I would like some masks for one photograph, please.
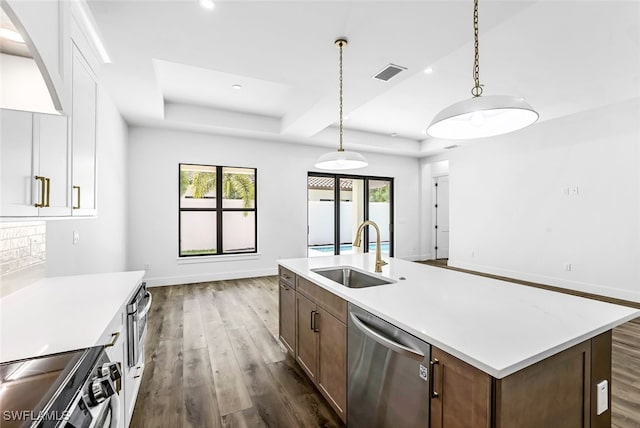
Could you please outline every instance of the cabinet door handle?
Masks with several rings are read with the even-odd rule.
[[[315,331],[315,316],[314,318],[315,311],[311,311],[310,316],[310,329],[313,331]]]
[[[437,358],[433,358],[430,362],[430,366],[432,370],[431,379],[432,384],[432,388],[431,397],[434,398],[438,398],[439,394],[436,390],[435,365],[439,365],[439,361]]]
[[[46,207],[50,207],[50,178],[46,178],[45,176],[46,190],[46,201],[45,205]]]
[[[45,195],[46,191],[46,177],[42,176],[35,176],[36,180],[40,181],[41,186],[40,187],[40,201],[39,203],[35,203],[34,206],[38,208],[45,207],[46,205]]]
[[[319,314],[319,312],[315,311],[314,311],[313,318],[314,332],[318,332],[320,331],[318,326],[317,317]]]
[[[120,335],[120,332],[115,332],[117,333],[112,333],[112,341],[109,343],[104,346],[106,347],[113,347],[116,343],[117,342]]]
[[[80,209],[80,186],[73,186],[73,189],[76,190],[77,190],[77,206],[73,205],[72,208],[73,209]]]
[[[138,370],[135,376],[132,377],[134,378],[140,378],[144,369],[145,364],[141,364],[141,365],[137,367]]]

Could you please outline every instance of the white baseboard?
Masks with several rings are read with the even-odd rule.
[[[454,259],[448,259],[448,266],[463,269],[485,273],[547,285],[607,297],[640,303],[640,291],[627,290],[590,283],[578,281],[569,280],[562,278],[511,270],[498,267],[471,263]]]
[[[410,261],[419,261],[431,259],[432,256],[430,252],[425,254],[411,255],[408,256],[398,257],[400,259]]]
[[[278,275],[278,271],[277,266],[276,268],[262,269],[258,270],[221,272],[181,276],[165,277],[149,277],[145,276],[144,280],[147,284],[148,287],[153,287],[194,283],[249,278]]]

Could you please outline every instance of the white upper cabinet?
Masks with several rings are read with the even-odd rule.
[[[73,49],[72,106],[72,165],[73,177],[72,181],[73,191],[73,216],[96,215],[96,121],[97,85],[92,71],[81,53],[74,43]]]
[[[0,159],[1,191],[0,200],[2,209],[0,213],[3,217],[12,216],[38,216],[38,210],[32,202],[32,197],[34,185],[33,162],[33,117],[32,113],[1,109],[0,114]]]
[[[26,217],[97,216],[96,183],[97,97],[97,73],[101,65],[91,35],[91,27],[87,24],[90,11],[83,2],[71,2],[67,0],[0,0],[0,6],[26,40],[31,54],[41,73],[56,108],[67,116],[42,114],[38,108],[12,107],[2,110],[2,132],[0,144],[1,192],[0,218]],[[20,90],[12,84],[17,99],[33,98],[32,84],[24,82],[26,74],[16,61],[3,61],[5,68],[21,79],[15,79],[22,85]],[[3,73],[3,78],[8,77],[10,73]]]
[[[69,177],[69,153],[68,118],[64,116],[0,109],[0,162],[2,167],[0,188],[2,205],[1,217],[69,216],[71,212]]]
[[[39,176],[44,177],[46,187],[45,206],[39,209],[39,216],[71,216],[70,177],[70,156],[68,130],[68,118],[64,116],[40,114],[34,114],[34,145],[38,149],[35,153],[38,157],[37,171]],[[37,147],[35,144],[37,138]]]

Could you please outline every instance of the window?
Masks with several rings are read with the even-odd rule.
[[[256,168],[248,168],[186,164],[179,164],[179,257],[248,253],[257,253]]]
[[[308,172],[308,256],[312,257],[339,254],[350,254],[354,252],[353,243],[358,226],[365,220],[372,220],[379,226],[381,234],[381,251],[393,257],[393,178],[385,177],[374,177]],[[369,227],[364,229],[363,240],[369,244],[363,246],[363,252],[376,251],[376,233]]]

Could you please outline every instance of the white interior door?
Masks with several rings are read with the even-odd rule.
[[[449,177],[447,176],[435,177],[435,193],[436,197],[435,208],[435,228],[436,232],[435,255],[435,259],[448,259],[449,255]]]

